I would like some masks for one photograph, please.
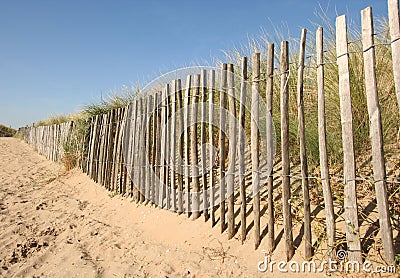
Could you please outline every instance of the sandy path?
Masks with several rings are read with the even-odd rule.
[[[271,273],[260,273],[257,269],[257,262],[264,258],[261,250],[254,251],[252,239],[247,240],[243,246],[238,239],[228,241],[226,234],[219,234],[219,228],[210,229],[209,224],[199,220],[194,223],[184,215],[180,216],[176,214],[149,206],[138,206],[129,199],[118,196],[114,196],[93,182],[84,174],[77,170],[65,173],[60,166],[47,160],[22,141],[12,138],[0,138],[0,276],[47,277],[204,277],[208,276],[219,277],[241,276],[239,277],[271,276]],[[276,255],[284,257],[278,249]]]

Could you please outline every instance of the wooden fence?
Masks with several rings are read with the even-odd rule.
[[[18,132],[24,136],[24,140],[35,148],[38,152],[40,154],[44,156],[51,161],[60,162],[64,154],[65,145],[69,139],[74,126],[74,122],[65,122],[67,123],[55,124],[50,126],[28,127],[24,127],[20,128]]]
[[[164,85],[163,90],[144,95],[140,95],[127,107],[116,109],[91,119],[88,143],[82,168],[92,179],[111,191],[133,197],[137,202],[155,205],[181,213],[186,213],[195,219],[202,216],[214,226],[219,225],[222,233],[226,231],[229,239],[240,232],[241,240],[245,240],[251,227],[256,249],[265,236],[267,250],[272,253],[276,245],[276,219],[282,218],[283,231],[287,260],[291,259],[296,251],[293,236],[293,185],[297,180],[301,181],[302,198],[296,206],[303,205],[303,238],[306,258],[312,258],[316,239],[312,238],[312,218],[310,191],[310,177],[307,158],[303,84],[305,64],[306,30],[301,33],[297,73],[297,95],[298,145],[300,149],[300,165],[291,165],[289,131],[289,44],[285,41],[280,44],[279,70],[275,69],[274,44],[269,44],[265,72],[261,68],[260,53],[253,53],[250,75],[248,71],[248,59],[244,57],[234,74],[234,64],[225,64],[218,70],[200,70],[198,74],[188,75],[185,84],[179,79]],[[336,21],[336,61],[338,69],[340,108],[344,160],[342,183],[344,187],[344,212],[334,204],[331,187],[332,177],[329,170],[327,148],[327,125],[325,111],[325,93],[323,30],[320,26],[316,33],[315,46],[318,101],[318,125],[320,165],[320,176],[316,178],[321,181],[325,213],[324,220],[328,250],[333,251],[338,245],[337,225],[339,220],[335,215],[340,214],[345,221],[346,242],[349,260],[362,261],[362,253],[359,212],[356,195],[359,178],[356,174],[356,160],[354,148],[353,123],[348,47],[346,17],[341,15]],[[389,210],[382,127],[376,79],[374,34],[371,7],[362,10],[362,53],[364,61],[364,72],[369,121],[373,175],[369,181],[375,185],[380,231],[385,258],[388,264],[394,264],[395,253]],[[49,159],[57,161],[62,154],[62,144],[68,137],[72,122],[53,126],[24,128],[25,140],[34,146]],[[400,107],[400,41],[398,0],[388,0],[395,88]],[[274,130],[271,115],[274,94],[280,95],[280,159],[274,162]],[[265,100],[260,99],[261,82],[265,82]],[[280,79],[279,92],[274,85],[274,78]],[[260,109],[260,101],[266,101],[266,110]],[[273,168],[272,172],[267,171],[269,166]],[[246,106],[246,99],[252,103]],[[246,133],[250,125],[250,134]]]

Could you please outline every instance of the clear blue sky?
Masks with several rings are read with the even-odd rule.
[[[0,6],[0,123],[17,128],[57,114],[66,114],[78,111],[83,104],[99,101],[100,97],[123,86],[151,80],[159,73],[168,71],[197,61],[211,61],[213,57],[221,57],[221,50],[246,43],[248,37],[257,36],[262,28],[272,28],[271,22],[278,27],[287,22],[292,34],[298,34],[302,27],[311,27],[310,20],[315,21],[314,11],[319,10],[318,1],[305,0],[249,1],[187,1],[160,1],[103,1],[78,1],[74,0],[62,1],[18,1],[8,1],[2,0]],[[333,19],[335,14],[347,13],[349,17],[359,22],[360,10],[372,5],[375,15],[387,15],[387,2],[383,0],[368,1],[364,0],[335,0],[327,1],[321,0],[320,5],[326,8],[329,2],[329,13]]]

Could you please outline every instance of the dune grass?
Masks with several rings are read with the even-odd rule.
[[[8,127],[4,125],[0,124],[0,137],[13,137],[15,135],[17,131],[14,129],[10,127]]]

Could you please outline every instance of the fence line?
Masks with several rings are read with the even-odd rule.
[[[326,137],[325,88],[323,36],[322,27],[318,28],[316,35],[316,68],[318,100],[318,139],[320,159],[320,176],[309,175],[307,159],[303,78],[305,68],[306,50],[306,29],[302,31],[298,65],[297,98],[298,135],[300,151],[300,176],[293,172],[289,152],[292,143],[289,139],[289,85],[290,67],[288,42],[282,42],[281,46],[279,74],[274,71],[274,44],[268,44],[266,73],[261,72],[260,53],[253,53],[251,82],[248,76],[248,62],[245,56],[241,61],[239,80],[235,78],[233,64],[223,64],[221,68],[219,89],[216,84],[216,72],[203,70],[196,74],[187,76],[185,84],[179,79],[165,85],[162,91],[136,99],[129,105],[92,118],[86,139],[85,160],[80,164],[88,176],[111,191],[132,197],[139,203],[148,203],[180,213],[186,213],[196,219],[202,216],[214,226],[219,222],[221,233],[227,230],[228,239],[233,238],[239,225],[242,242],[246,239],[249,213],[247,206],[251,205],[255,248],[258,248],[264,235],[262,230],[263,210],[267,209],[266,235],[268,252],[272,253],[276,246],[275,221],[278,216],[283,216],[283,231],[287,261],[293,257],[295,250],[292,219],[295,215],[291,197],[295,190],[293,186],[296,180],[301,180],[304,212],[304,226],[305,258],[310,259],[313,255],[312,225],[309,185],[309,180],[316,179],[321,182],[325,207],[325,218],[328,250],[332,252],[338,244],[331,181],[342,181],[344,186],[344,216],[346,224],[346,241],[350,260],[361,261],[361,246],[357,197],[357,182],[361,180],[375,184],[382,241],[386,262],[393,265],[395,255],[389,211],[387,184],[400,182],[387,177],[383,149],[382,123],[376,82],[374,33],[371,7],[362,11],[362,37],[365,81],[372,150],[373,177],[361,178],[356,176],[352,109],[346,17],[341,15],[336,21],[336,56],[339,74],[340,111],[344,160],[343,177],[329,173]],[[25,140],[50,160],[60,161],[76,125],[73,121],[57,125],[20,128]],[[272,112],[275,76],[280,78],[280,113],[281,159],[279,167],[273,161],[274,146]],[[397,95],[399,85],[396,78],[400,75],[399,61],[400,53],[398,39],[398,0],[389,0],[389,18],[391,25],[393,68]],[[261,90],[260,83],[266,81],[266,110],[261,109]],[[280,194],[282,211],[275,210],[277,194]],[[251,144],[247,144],[246,129],[250,123]],[[246,110],[251,110],[249,121],[246,120]],[[246,91],[251,83],[251,98]],[[250,99],[250,109],[246,105],[246,99]],[[236,215],[240,215],[240,222],[235,222]],[[268,185],[265,191],[261,190],[264,183]],[[234,210],[239,205],[238,213]]]

